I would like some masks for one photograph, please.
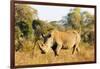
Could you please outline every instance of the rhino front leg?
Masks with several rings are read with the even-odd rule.
[[[62,47],[62,44],[58,44],[57,48],[56,49],[56,55],[58,56],[60,51]]]

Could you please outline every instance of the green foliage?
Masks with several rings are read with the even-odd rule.
[[[81,18],[80,12],[80,8],[76,8],[72,10],[71,10],[69,14],[68,15],[68,22],[72,24],[80,24]]]
[[[94,31],[87,30],[89,31],[84,31],[82,35],[80,36],[82,36],[82,40],[85,42],[92,44],[94,44],[95,40],[95,38]]]
[[[31,39],[29,40],[33,39],[34,35],[33,37],[32,22],[34,19],[37,19],[37,10],[36,10],[33,8],[32,8],[29,6],[25,4],[15,4],[15,43],[16,51],[23,47],[23,43],[22,45],[24,39]]]
[[[86,12],[83,12],[81,13],[82,17],[81,23],[84,27],[85,26],[89,24],[94,24],[95,20],[94,22],[94,16],[90,14],[91,13],[84,11]]]
[[[23,4],[15,4],[15,21],[17,26],[18,24],[18,28],[19,26],[21,31],[24,35],[25,36],[32,37],[32,21],[35,19],[37,19],[37,10],[35,10],[35,9],[30,7],[30,6]]]
[[[95,31],[94,28],[95,30],[94,26],[95,26],[94,16],[87,12],[82,12],[81,15],[82,16],[81,23],[82,31],[81,36],[82,34],[82,40],[85,42],[89,42],[87,43],[93,44],[95,40],[94,31]]]
[[[66,29],[74,29],[78,31],[79,33],[81,30],[81,24],[80,26],[81,20],[81,15],[80,10],[81,12],[80,8],[73,8],[75,9],[71,9],[67,16],[64,17],[64,22],[65,20],[64,24],[65,23],[64,25]]]
[[[75,9],[71,9],[71,10],[66,17],[65,15],[64,18],[62,20],[66,29],[73,29],[78,31],[81,35],[82,41],[84,42],[93,43],[94,41],[94,28],[95,30],[94,26],[95,22],[94,15],[91,15],[89,12],[85,11],[81,12],[81,9],[79,8],[73,8]]]
[[[35,10],[35,9],[30,7],[30,6],[22,4],[15,4],[15,18],[16,22],[25,21],[25,22],[30,24],[32,21],[32,20],[37,18],[37,10]]]
[[[23,36],[28,37],[28,35],[30,31],[29,32],[29,27],[27,23],[21,21],[21,22],[16,23],[16,27],[17,25],[20,29],[20,30],[23,34]]]
[[[51,21],[50,24],[52,25],[53,29],[58,29],[60,31],[65,31],[65,29],[63,25],[58,24],[58,22],[56,21]]]

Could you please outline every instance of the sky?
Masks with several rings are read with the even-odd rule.
[[[62,17],[68,14],[71,8],[76,8],[74,7],[68,7],[70,6],[66,7],[56,6],[51,6],[37,5],[28,5],[31,6],[33,8],[34,8],[38,11],[38,15],[39,19],[49,21],[57,21],[61,20]],[[81,11],[87,11],[92,14],[94,15],[94,8],[81,8]]]

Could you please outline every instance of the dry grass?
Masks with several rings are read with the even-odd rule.
[[[71,51],[72,53],[72,50],[62,49],[60,52],[59,56],[55,56],[53,51],[47,54],[41,54],[41,52],[39,48],[38,47],[38,46],[35,48],[34,53],[32,56],[32,51],[26,52],[28,51],[19,51],[15,52],[15,62],[16,66],[19,65],[29,65],[42,64],[46,64],[59,63],[63,63],[78,62],[83,62],[90,61],[94,61],[94,57],[95,59],[94,54],[94,46],[90,46],[90,45],[85,43],[81,43],[80,46],[80,51],[78,54],[76,51],[76,53],[72,55]]]

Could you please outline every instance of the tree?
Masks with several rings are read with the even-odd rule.
[[[94,33],[93,33],[95,30],[94,31],[95,27],[94,25],[95,23],[94,15],[93,15],[90,13],[86,11],[83,11],[83,12],[79,9],[81,8],[73,8],[75,9],[71,9],[69,13],[67,14],[69,15],[63,16],[62,20],[59,20],[63,23],[64,23],[65,28],[68,29],[72,29],[77,30],[80,34],[83,42],[87,42],[91,43],[92,42],[93,44],[94,40]]]
[[[85,42],[89,42],[87,43],[93,44],[94,40],[95,42],[95,36],[94,32],[95,30],[94,31],[95,27],[94,23],[95,25],[95,20],[93,15],[86,11],[85,11],[81,13],[82,18],[81,21],[82,33],[81,32],[82,40]]]
[[[96,21],[94,21],[94,16],[92,15],[88,12],[84,11],[83,13],[82,11],[81,17],[82,15],[82,20],[81,21],[82,25],[87,26],[85,25],[92,24]]]
[[[80,12],[80,8],[74,8],[73,11],[72,9],[68,15],[68,22],[72,27],[74,29],[80,29],[81,16]]]
[[[15,25],[19,27],[21,31],[25,36],[25,37],[28,36],[28,37],[32,37],[32,25],[31,27],[32,23],[33,20],[38,18],[37,15],[37,10],[35,10],[35,9],[30,7],[30,6],[23,4],[15,4],[15,22],[16,24]]]
[[[23,37],[28,37],[28,34],[30,34],[30,32],[28,24],[22,21],[19,22],[15,24],[17,25],[15,26],[19,27],[19,28],[21,32],[22,34],[23,32]]]
[[[79,32],[81,32],[81,24],[80,26],[81,20],[81,11],[79,7],[71,9],[69,13],[65,16],[63,16],[62,20],[59,20],[63,23],[64,23],[65,28],[68,29],[74,29],[78,31]]]
[[[65,31],[65,29],[62,23],[60,25],[59,21],[51,21],[50,23],[53,27],[53,29],[58,29],[60,31]]]
[[[15,47],[16,51],[20,51],[18,50],[22,49],[23,45],[25,42],[23,42],[27,39],[33,39],[34,35],[33,37],[32,23],[33,20],[38,18],[37,15],[37,10],[35,10],[35,9],[30,7],[29,5],[23,4],[15,4]],[[27,45],[23,46],[26,47],[26,46]]]
[[[15,18],[16,22],[23,21],[25,21],[27,23],[33,23],[31,22],[35,19],[37,19],[37,10],[36,10],[33,8],[27,5],[23,4],[15,4]]]

